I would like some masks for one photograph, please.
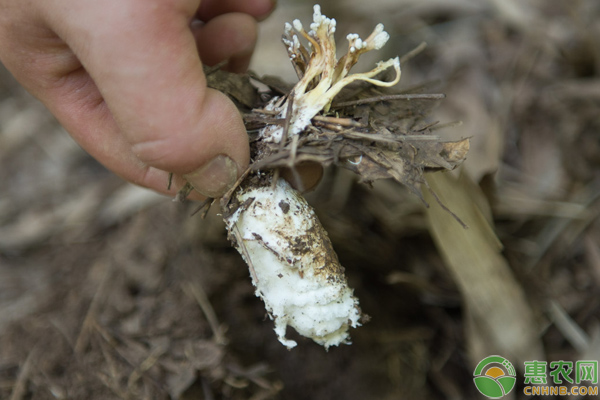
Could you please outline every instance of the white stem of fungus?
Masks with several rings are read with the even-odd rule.
[[[253,270],[252,276],[257,296],[262,298],[270,317],[274,320],[276,333],[280,342],[289,348],[296,346],[296,342],[286,338],[286,327],[290,326],[303,336],[310,338],[327,348],[349,342],[348,327],[359,327],[360,311],[357,300],[348,286],[344,274],[344,268],[340,265],[327,234],[318,220],[313,210],[303,197],[284,180],[280,179],[275,186],[252,187],[239,191],[236,197],[239,204],[246,204],[225,220],[228,230],[234,233],[235,245]]]

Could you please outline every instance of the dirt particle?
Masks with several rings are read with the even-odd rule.
[[[290,207],[289,203],[286,202],[282,200],[282,201],[279,202],[279,206],[283,212],[285,214],[289,213]]]

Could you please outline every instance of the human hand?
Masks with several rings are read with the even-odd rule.
[[[200,193],[212,197],[219,197],[233,184],[249,163],[248,139],[242,120],[234,104],[223,94],[206,86],[201,62],[211,65],[227,59],[229,71],[242,72],[247,68],[256,39],[256,21],[269,16],[276,0],[105,0],[101,2],[78,0],[0,0],[0,60],[25,88],[44,103],[81,147],[109,169],[130,182],[167,194],[168,173],[175,173],[172,194],[188,180]]]

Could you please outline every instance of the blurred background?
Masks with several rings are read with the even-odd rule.
[[[471,137],[471,150],[461,170],[428,176],[428,184],[446,205],[470,227],[464,230],[424,189],[429,208],[400,185],[382,180],[369,188],[345,170],[327,169],[322,183],[308,196],[330,235],[364,312],[372,321],[351,332],[353,345],[325,350],[289,332],[300,346],[288,352],[276,339],[262,303],[254,295],[247,268],[235,250],[230,248],[220,218],[213,209],[205,220],[189,216],[195,204],[183,204],[126,183],[105,170],[78,147],[41,104],[25,92],[0,65],[0,398],[21,399],[71,398],[104,399],[450,399],[483,398],[472,383],[474,366],[487,355],[500,354],[517,367],[517,388],[507,398],[523,398],[523,365],[527,360],[600,360],[600,2],[593,0],[520,1],[516,0],[348,0],[320,2],[324,14],[337,20],[338,47],[345,52],[345,35],[354,32],[365,38],[380,21],[391,35],[387,46],[358,63],[357,70],[369,70],[376,61],[405,54],[425,41],[426,49],[403,65],[400,89],[445,93],[448,97],[437,105],[428,119],[450,125],[434,132],[449,140]],[[251,69],[258,75],[274,75],[293,83],[297,79],[280,41],[284,22],[299,18],[306,26],[312,19],[313,2],[280,0],[276,11],[263,25]]]

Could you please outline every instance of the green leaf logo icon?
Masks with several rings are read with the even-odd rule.
[[[508,394],[514,388],[516,381],[516,374],[513,365],[506,359],[500,356],[494,355],[485,358],[478,364],[474,372],[474,382],[478,390],[485,396],[492,399],[498,399]]]

